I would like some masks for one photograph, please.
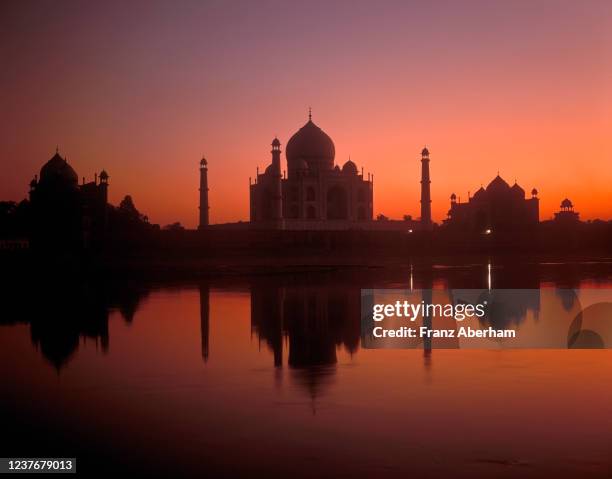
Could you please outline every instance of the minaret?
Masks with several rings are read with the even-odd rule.
[[[208,191],[207,168],[207,160],[203,157],[200,162],[200,189],[199,187],[200,194],[199,217],[199,229],[205,229],[209,224],[209,214]]]
[[[429,163],[429,150],[425,147],[422,151],[422,157],[421,161],[422,165],[421,182],[421,225],[424,230],[430,229],[432,225],[431,212],[430,180]]]
[[[108,173],[104,170],[102,170],[99,176],[99,189],[101,193],[101,197],[104,204],[106,205],[108,202],[108,181],[109,177]]]
[[[281,171],[281,151],[280,146],[281,144],[277,137],[273,139],[271,152],[272,154],[272,196],[273,194],[272,203],[272,218],[274,221],[278,221],[282,220],[282,197],[281,182],[282,178]]]
[[[99,176],[99,182],[98,189],[99,193],[100,217],[101,224],[100,227],[102,231],[106,231],[108,224],[108,186],[109,174],[103,169]]]

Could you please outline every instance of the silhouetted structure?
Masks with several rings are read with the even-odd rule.
[[[421,223],[422,229],[426,230],[431,229],[432,225],[431,210],[430,178],[429,165],[429,150],[425,147],[422,151],[421,165],[422,163],[421,172],[421,217],[420,221]]]
[[[566,197],[561,203],[559,212],[554,213],[554,221],[561,224],[574,224],[579,222],[579,213],[574,211],[573,203]]]
[[[98,178],[95,174],[93,182],[78,184],[78,174],[56,150],[55,154],[41,169],[39,178],[35,176],[30,185],[30,192],[32,228],[32,238],[35,243],[61,249],[87,246],[94,237],[101,237],[106,229],[107,223],[108,174],[103,170]]]
[[[262,174],[257,173],[255,184],[250,184],[250,222],[265,228],[300,229],[348,229],[356,222],[363,222],[371,220],[373,215],[373,176],[366,179],[358,171],[356,164],[349,159],[341,168],[334,164],[335,148],[332,139],[313,122],[309,113],[309,120],[289,141],[286,148],[287,170],[287,178],[281,176],[281,143],[276,137],[272,143],[272,162]]]
[[[199,229],[203,229],[209,225],[209,217],[208,186],[207,171],[208,173],[207,164],[207,160],[203,157],[200,162],[200,186],[199,190],[200,194],[199,215]]]
[[[453,193],[450,198],[451,202],[448,218],[445,223],[452,227],[459,227],[464,230],[469,231],[488,233],[492,231],[523,230],[535,227],[539,221],[539,200],[537,196],[537,190],[533,188],[531,198],[526,199],[524,190],[516,183],[511,187],[498,174],[489,184],[486,189],[482,187],[477,190],[475,194],[463,203],[457,200],[457,196]]]
[[[104,170],[94,176],[93,181],[79,183],[77,173],[57,149],[55,155],[41,167],[40,175],[36,175],[30,183],[29,198],[19,202],[0,202],[0,250],[13,249],[30,249],[45,253],[44,259],[62,258],[49,252],[67,253],[72,256],[85,250],[100,251],[104,249],[118,253],[128,254],[146,244],[153,244],[154,238],[150,233],[159,230],[159,226],[150,224],[147,216],[137,210],[130,195],[126,195],[117,208],[108,203],[109,174]]]

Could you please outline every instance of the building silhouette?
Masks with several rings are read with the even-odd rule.
[[[200,162],[200,186],[199,190],[200,194],[199,217],[199,229],[203,229],[209,225],[209,218],[208,187],[208,183],[207,172],[208,174],[207,160],[203,157]]]
[[[526,198],[524,189],[515,182],[512,188],[499,174],[484,188],[479,188],[473,196],[469,197],[467,202],[461,202],[454,192],[450,198],[451,204],[448,213],[448,218],[445,222],[448,226],[459,228],[465,231],[482,232],[517,230],[531,229],[539,223],[539,200],[537,196],[538,192],[535,188],[531,191],[531,198]]]
[[[85,183],[85,177],[79,186],[77,173],[57,149],[55,155],[41,168],[39,177],[35,176],[31,182],[29,195],[31,204],[32,224],[32,242],[64,249],[84,246],[88,246],[94,238],[101,237],[106,229],[107,223],[108,186],[109,175],[103,169],[99,176],[94,175],[94,181]]]
[[[422,155],[421,162],[422,166],[421,171],[421,201],[420,199],[421,207],[421,228],[426,230],[432,228],[431,207],[430,181],[429,162],[429,150],[425,147],[422,151]]]
[[[579,222],[579,213],[574,211],[574,207],[572,201],[566,198],[560,203],[560,211],[554,213],[554,221],[561,224],[573,224]]]
[[[313,122],[310,113],[308,121],[288,142],[286,148],[287,173],[285,177],[281,171],[281,144],[277,137],[272,141],[271,162],[262,174],[258,172],[254,183],[250,185],[250,219],[253,224],[264,227],[291,229],[347,229],[356,223],[371,221],[373,216],[373,176],[364,177],[363,171],[359,172],[356,164],[350,159],[341,167],[335,164],[335,147],[331,138]]]

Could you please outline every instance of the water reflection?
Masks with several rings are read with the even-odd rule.
[[[337,347],[342,346],[351,354],[357,352],[360,336],[360,288],[354,285],[340,286],[331,284],[327,287],[307,282],[299,283],[268,279],[255,282],[251,285],[251,324],[260,341],[264,341],[273,353],[274,367],[279,368],[283,366],[284,351],[287,351],[287,364],[292,371],[291,376],[293,381],[306,391],[313,402],[313,412],[316,397],[321,394],[323,389],[332,383],[337,361]]]
[[[496,329],[502,329],[515,328],[525,321],[529,313],[537,321],[541,307],[541,296],[540,289],[527,289],[523,290],[488,290],[480,295],[476,302],[488,304],[487,313],[482,319],[480,323],[484,326],[490,326]]]
[[[561,469],[576,477],[608,468],[611,424],[610,351],[440,351],[435,341],[420,350],[373,351],[362,347],[360,332],[361,288],[404,288],[420,299],[441,300],[456,288],[478,288],[488,294],[488,262],[468,266],[446,265],[335,271],[238,278],[210,278],[159,285],[142,281],[42,280],[3,287],[0,345],[3,382],[0,399],[3,426],[14,434],[7,440],[6,455],[76,455],[83,470],[105,467],[104,474],[132,464],[134,471],[150,468],[152,476],[234,476],[349,477],[448,476],[459,470],[470,471],[470,477],[510,477],[528,470],[536,477],[558,476]],[[610,311],[600,305],[604,296],[585,297],[586,287],[611,286],[609,266],[585,266],[579,275],[573,267],[492,263],[493,288],[543,288],[514,308],[512,319],[526,328],[542,326],[568,347],[594,347],[612,341],[612,334],[601,332]],[[574,284],[579,292],[572,297],[553,288]],[[558,317],[571,318],[563,328],[554,327]],[[449,339],[444,347],[457,347]]]
[[[512,302],[503,297],[504,293],[490,288],[564,288],[555,290],[562,309],[573,318],[582,310],[576,292],[565,288],[610,284],[610,265],[606,263],[587,263],[578,268],[574,265],[496,263],[489,260],[485,263],[465,266],[449,265],[411,265],[406,268],[394,268],[285,275],[272,277],[254,277],[239,281],[239,286],[250,291],[250,319],[252,334],[272,352],[273,365],[279,369],[285,365],[293,371],[296,379],[315,395],[318,385],[333,375],[339,346],[353,356],[360,348],[360,292],[362,288],[388,287],[422,291],[422,300],[428,302],[433,299],[431,289],[483,288],[482,297],[467,300],[481,302],[486,299],[491,306],[490,312],[483,320],[483,326],[492,326],[499,329],[519,325],[529,317],[537,321],[541,307],[539,289],[520,295],[512,294]],[[81,342],[93,341],[101,353],[108,353],[111,341],[108,324],[110,312],[117,311],[127,325],[137,320],[139,308],[157,286],[141,281],[35,281],[29,288],[13,285],[3,287],[8,314],[2,316],[1,323],[29,323],[32,344],[59,371],[75,356]],[[215,280],[171,286],[180,289],[198,288],[199,298],[202,360],[207,363],[211,354],[210,318],[211,310],[211,289],[234,287],[233,280]],[[599,344],[587,332],[568,340],[568,345]],[[570,339],[581,331],[582,317],[575,317],[574,330],[567,333]],[[422,346],[429,365],[432,346],[431,340],[425,340]],[[455,302],[463,298],[448,298]]]
[[[358,349],[360,334],[360,288],[353,286],[340,287],[332,285],[325,287],[310,284],[298,285],[288,285],[277,282],[264,281],[253,284],[251,288],[251,320],[253,329],[261,340],[266,342],[274,354],[274,366],[282,366],[285,339],[288,344],[288,366],[296,368],[331,365],[336,363],[336,347],[342,345],[352,354]]]
[[[62,277],[59,281],[32,282],[27,288],[11,287],[4,288],[5,298],[5,314],[1,316],[4,324],[26,323],[30,324],[30,334],[33,346],[59,371],[77,352],[80,342],[92,340],[102,353],[108,352],[110,340],[108,326],[110,311],[117,310],[128,325],[133,321],[141,301],[148,296],[150,290],[144,286],[134,283],[105,283],[77,281]]]
[[[209,348],[210,308],[210,289],[208,284],[202,284],[199,286],[200,310],[201,338],[202,359],[207,362],[209,355]]]

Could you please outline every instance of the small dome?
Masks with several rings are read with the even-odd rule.
[[[104,170],[102,170],[99,176],[100,180],[108,180],[109,176],[107,172]]]
[[[424,147],[421,152],[422,156],[429,156],[429,149],[428,151],[427,147]]]
[[[342,172],[346,174],[352,174],[356,175],[358,172],[356,164],[349,159],[343,166],[342,168]]]
[[[341,170],[339,166],[337,165],[336,165],[333,170],[337,172],[341,172]]]
[[[481,186],[475,193],[473,197],[474,199],[478,199],[483,197],[486,193],[485,189]]]
[[[66,160],[60,156],[57,151],[54,156],[41,168],[40,175],[40,182],[44,184],[62,184],[68,186],[78,186],[78,176],[72,167],[68,164]]]
[[[200,162],[200,165],[203,166],[207,166],[207,160],[203,157]]]
[[[513,186],[511,187],[511,191],[518,197],[524,198],[525,196],[525,192],[523,188],[515,182]]]
[[[573,208],[573,205],[571,201],[567,198],[565,198],[561,203],[560,207],[563,208]]]
[[[531,191],[532,196],[537,196],[538,194],[538,190],[535,188],[534,187]]]
[[[271,145],[274,146],[280,146],[281,144],[279,140],[275,136],[274,140],[273,140]]]
[[[452,201],[456,200],[457,196],[455,193],[452,193],[450,197],[451,201]]]
[[[489,184],[486,189],[487,192],[497,193],[498,192],[504,192],[510,189],[510,187],[506,181],[498,174]]]

